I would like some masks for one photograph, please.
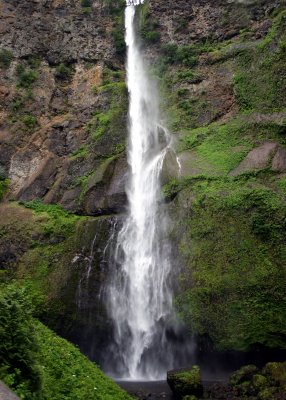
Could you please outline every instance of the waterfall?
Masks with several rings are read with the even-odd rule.
[[[127,54],[127,83],[129,94],[129,126],[128,159],[130,170],[130,177],[127,189],[128,203],[128,212],[118,233],[110,272],[111,280],[107,289],[107,305],[114,327],[114,339],[107,356],[113,360],[105,369],[112,377],[137,380],[144,379],[165,379],[166,370],[173,367],[173,354],[168,337],[168,325],[171,326],[172,312],[172,294],[169,283],[171,270],[170,253],[166,230],[167,220],[161,195],[160,176],[164,158],[169,148],[170,138],[168,133],[161,124],[158,101],[155,84],[148,74],[136,37],[134,18],[136,5],[144,2],[136,0],[128,3],[125,12],[125,19]]]

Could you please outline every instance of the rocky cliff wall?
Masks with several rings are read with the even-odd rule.
[[[182,164],[181,179],[172,179],[172,159],[166,163],[167,181],[164,190],[172,221],[170,233],[181,263],[181,274],[175,302],[179,314],[188,326],[190,333],[205,345],[206,340],[219,349],[246,350],[262,346],[285,348],[285,300],[283,288],[285,284],[285,186],[286,160],[285,123],[285,3],[281,1],[169,1],[150,0],[138,9],[138,29],[153,72],[158,76],[165,122],[173,134],[174,146]],[[49,324],[77,342],[83,342],[78,334],[90,324],[90,315],[94,315],[94,329],[98,329],[105,317],[104,307],[95,301],[94,306],[87,305],[88,313],[78,316],[76,301],[78,279],[84,272],[95,232],[101,237],[97,255],[93,261],[94,282],[89,293],[93,299],[104,279],[101,261],[110,224],[109,216],[123,211],[126,204],[124,189],[127,167],[125,151],[127,102],[124,72],[122,3],[94,2],[86,8],[81,2],[47,1],[2,1],[0,5],[1,28],[0,49],[0,194],[5,191],[5,201],[14,200],[22,204],[2,204],[4,214],[18,216],[13,223],[6,219],[1,220],[1,267],[4,279],[29,279],[46,297],[46,309],[42,316]],[[40,217],[40,232],[24,228],[25,220],[38,224]],[[59,216],[57,204],[72,212],[65,217]],[[51,296],[45,282],[55,282]],[[27,219],[25,205],[35,211]],[[95,226],[90,236],[85,233],[90,225]],[[88,239],[79,242],[77,232]]]

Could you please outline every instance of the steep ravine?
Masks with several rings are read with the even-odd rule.
[[[286,189],[286,108],[285,104],[286,18],[284,1],[250,1],[179,0],[175,1],[149,0],[137,9],[137,23],[145,53],[154,74],[158,77],[164,115],[182,166],[181,179],[175,178],[173,157],[167,157],[163,179],[163,189],[171,218],[170,237],[174,246],[174,265],[180,272],[176,283],[175,310],[187,326],[189,336],[194,337],[200,358],[210,351],[215,359],[225,352],[251,352],[256,355],[266,354],[269,360],[277,351],[286,350],[285,253]],[[0,198],[0,277],[4,287],[13,280],[44,296],[37,317],[62,336],[79,345],[81,350],[93,360],[101,361],[104,355],[100,353],[109,339],[110,322],[99,296],[101,286],[106,279],[106,245],[115,220],[121,217],[126,205],[125,184],[127,165],[125,152],[127,101],[124,66],[123,23],[124,1],[93,0],[90,4],[80,1],[48,0],[26,1],[0,0]],[[79,307],[79,282],[83,283],[82,300]],[[91,271],[88,282],[83,278],[91,265]]]

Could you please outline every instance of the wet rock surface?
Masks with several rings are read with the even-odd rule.
[[[117,381],[118,384],[131,395],[140,400],[157,400],[161,399],[170,400],[175,400],[173,394],[168,385],[166,381],[153,381],[145,382],[121,381]]]

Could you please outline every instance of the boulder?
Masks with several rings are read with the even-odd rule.
[[[272,161],[272,165],[271,169],[276,172],[285,172],[286,170],[286,150],[281,148],[279,148],[274,156]]]
[[[233,387],[243,384],[245,382],[249,382],[258,371],[258,368],[254,365],[246,365],[241,368],[233,373],[230,378],[229,381],[230,385]]]
[[[263,375],[267,378],[268,382],[274,386],[279,386],[283,388],[286,392],[286,362],[282,363],[276,362],[271,362],[266,364],[262,371]]]
[[[201,379],[200,368],[195,365],[190,369],[174,370],[168,371],[167,376],[167,381],[171,389],[175,395],[179,399],[195,399],[191,396],[200,397],[203,395],[203,388]]]
[[[266,142],[250,151],[241,163],[232,171],[230,173],[231,176],[237,176],[246,172],[264,169],[268,167],[270,160],[278,146],[276,143]]]

